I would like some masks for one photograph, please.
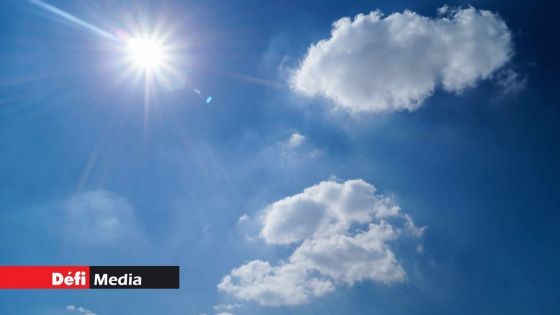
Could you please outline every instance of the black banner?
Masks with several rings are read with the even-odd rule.
[[[179,289],[179,266],[90,266],[89,288],[94,289]]]

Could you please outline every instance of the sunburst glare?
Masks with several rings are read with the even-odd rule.
[[[156,39],[147,37],[134,37],[127,41],[127,52],[129,61],[133,67],[145,71],[157,71],[157,69],[161,67],[168,61],[169,57],[167,53],[165,45]]]

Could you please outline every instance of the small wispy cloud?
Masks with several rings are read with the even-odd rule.
[[[510,94],[514,94],[518,93],[523,90],[524,90],[527,84],[527,77],[521,75],[517,72],[511,69],[505,69],[497,74],[497,81],[498,85],[502,88],[504,95]]]
[[[267,165],[273,164],[275,168],[285,168],[300,167],[309,161],[319,157],[324,153],[321,149],[316,147],[309,137],[297,131],[281,137],[275,142],[265,148],[256,155],[255,162],[260,165]]]
[[[62,206],[64,213],[64,229],[67,235],[72,235],[66,239],[84,244],[111,244],[137,238],[140,234],[138,225],[135,218],[134,209],[130,202],[124,197],[106,190],[95,190],[75,194],[64,201]]]
[[[99,315],[90,310],[79,306],[71,305],[67,305],[65,309],[69,312],[74,312],[79,313],[85,315]]]
[[[232,304],[221,304],[213,306],[213,309],[216,311],[231,311],[238,308],[242,307],[242,304],[239,304],[236,303]],[[222,312],[221,314],[223,314]]]
[[[287,146],[291,148],[294,148],[299,146],[305,141],[306,137],[299,133],[295,132],[290,137],[287,142]]]
[[[246,222],[250,219],[249,215],[245,214],[244,214],[240,216],[238,220],[239,225],[240,224]]]
[[[322,151],[315,147],[310,142],[306,136],[298,132],[293,132],[287,140],[281,144],[279,149],[283,157],[288,160],[304,160],[316,158],[322,155]]]

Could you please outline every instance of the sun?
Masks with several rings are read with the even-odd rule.
[[[175,89],[183,85],[185,80],[183,68],[184,56],[182,53],[183,45],[175,40],[172,31],[162,32],[160,26],[156,30],[140,32],[128,31],[123,31],[118,34],[120,55],[118,63],[122,70],[121,79],[125,81],[133,81],[144,86],[145,94],[150,95],[161,89]]]
[[[137,70],[145,72],[156,72],[167,65],[166,64],[169,58],[165,44],[158,39],[145,36],[141,36],[137,37],[133,37],[128,40],[126,44],[127,58],[130,64]]]

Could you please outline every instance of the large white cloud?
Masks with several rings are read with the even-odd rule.
[[[350,180],[343,183],[332,181],[325,181],[306,189],[301,193],[287,197],[271,204],[260,214],[261,236],[267,244],[292,245],[295,249],[289,258],[275,266],[266,261],[254,260],[234,269],[224,277],[218,288],[239,298],[256,302],[263,305],[292,305],[305,303],[315,296],[321,296],[334,290],[339,283],[351,285],[359,281],[371,280],[387,284],[406,280],[406,273],[390,246],[405,235],[412,238],[421,236],[423,230],[415,226],[410,216],[402,212],[392,199],[378,193],[374,186],[362,180]]]
[[[330,99],[336,108],[352,112],[375,112],[417,109],[438,87],[450,92],[460,93],[466,88],[476,85],[479,80],[486,79],[509,61],[512,55],[512,36],[504,21],[495,13],[471,7],[453,10],[443,6],[435,18],[426,17],[410,11],[385,16],[379,11],[358,15],[352,20],[346,16],[333,23],[331,37],[311,45],[305,57],[292,75],[291,84],[293,90],[307,96],[322,96]]]

